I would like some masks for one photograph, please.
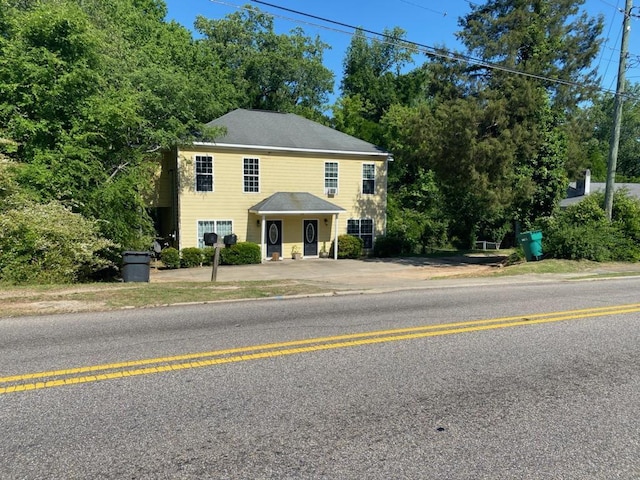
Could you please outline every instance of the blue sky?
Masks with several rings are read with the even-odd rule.
[[[444,46],[450,49],[462,49],[454,34],[459,30],[458,19],[470,11],[470,0],[450,0],[446,2],[431,0],[326,0],[319,1],[282,0],[264,0],[272,4],[374,31],[381,31],[385,28],[400,27],[407,31],[407,40],[431,46]],[[275,15],[275,25],[278,32],[285,32],[299,26],[310,36],[319,35],[323,41],[332,47],[324,54],[324,64],[336,74],[336,88],[334,93],[338,94],[344,56],[351,38],[349,29],[335,26],[249,1],[223,0],[165,0],[168,7],[168,19],[172,19],[191,29],[197,15],[218,19],[236,11],[244,5],[251,4]],[[603,37],[606,41],[596,62],[603,79],[601,86],[606,89],[615,91],[618,66],[623,16],[624,0],[587,0],[583,7],[591,15],[603,15],[605,23]],[[640,83],[640,18],[632,16],[629,49],[630,57],[627,79],[633,83]],[[417,66],[425,61],[425,56],[415,56]],[[640,7],[632,11],[640,16]]]

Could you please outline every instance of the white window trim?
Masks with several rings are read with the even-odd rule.
[[[215,160],[213,154],[196,154],[193,156],[194,186],[194,191],[198,193],[213,193],[215,190],[215,179],[214,175],[215,171],[214,164],[215,166]],[[208,174],[197,174],[197,157],[211,157],[211,178],[212,190],[198,190],[198,175],[210,175]]]
[[[376,183],[376,174],[377,176],[376,168],[376,164],[371,162],[364,162],[362,163],[361,172],[361,193],[364,195],[375,195],[377,181]],[[364,187],[363,189],[364,181],[366,180],[373,180],[373,192],[371,193],[364,193]],[[364,176],[364,169],[365,165],[369,165],[373,166],[373,177],[372,179],[366,178]]]
[[[261,165],[261,161],[260,157],[254,156],[244,156],[242,162],[241,169],[242,167],[242,192],[249,194],[257,194],[261,193],[261,189],[262,183],[261,176],[262,170]],[[244,171],[245,161],[245,160],[249,159],[258,160],[258,190],[254,192],[255,191],[247,191],[245,188],[245,175]]]
[[[217,234],[218,222],[230,222],[231,226],[231,233],[233,233],[233,225],[234,223],[232,219],[197,219],[196,222],[196,248],[202,248],[206,245],[199,246],[202,239],[199,237],[199,224],[202,222],[212,222],[214,225],[214,232]],[[218,241],[219,243],[222,242],[222,238],[219,236]]]
[[[335,188],[335,193],[331,193],[334,194],[338,194],[340,187],[340,163],[336,161],[325,161],[323,165],[323,188],[325,195],[331,194],[328,192],[330,188]],[[327,179],[327,164],[336,164],[337,168],[336,177],[336,187],[326,187]]]

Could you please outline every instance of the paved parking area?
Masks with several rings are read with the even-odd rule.
[[[353,260],[313,259],[269,261],[259,265],[219,266],[217,282],[297,280],[320,285],[338,290],[368,290],[385,291],[410,288],[449,287],[471,285],[492,285],[556,281],[566,279],[592,278],[597,275],[619,273],[640,275],[640,263],[628,263],[598,264],[592,268],[579,273],[551,274],[531,274],[511,276],[492,276],[501,266],[504,256],[480,254],[476,256],[441,258],[405,258]],[[152,261],[150,282],[207,282],[211,280],[212,267],[169,270],[156,269]]]
[[[220,266],[217,273],[217,281],[222,282],[260,280],[300,280],[332,286],[339,289],[388,289],[424,286],[435,279],[450,278],[461,276],[488,274],[498,268],[503,256],[463,259],[431,259],[423,258],[351,260],[315,259],[268,261],[260,265]],[[151,283],[162,282],[211,281],[212,267],[201,267],[188,269],[164,270],[152,268]]]

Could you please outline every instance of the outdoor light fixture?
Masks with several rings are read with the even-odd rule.
[[[325,226],[328,226],[328,219],[326,218],[325,217],[324,222]]]
[[[257,221],[257,225],[259,228],[260,224],[260,219],[258,219]]]

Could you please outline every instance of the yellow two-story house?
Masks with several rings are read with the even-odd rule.
[[[293,114],[237,109],[209,123],[213,127],[223,127],[225,133],[211,142],[197,142],[164,153],[155,204],[158,234],[173,238],[176,248],[204,247],[204,233],[215,232],[220,239],[233,233],[239,241],[250,241],[261,245],[263,259],[285,258],[297,251],[307,258],[317,257],[335,245],[333,252],[337,258],[337,237],[346,233],[362,238],[366,249],[371,249],[376,236],[385,234],[388,161],[392,160],[389,153],[369,143]]]

